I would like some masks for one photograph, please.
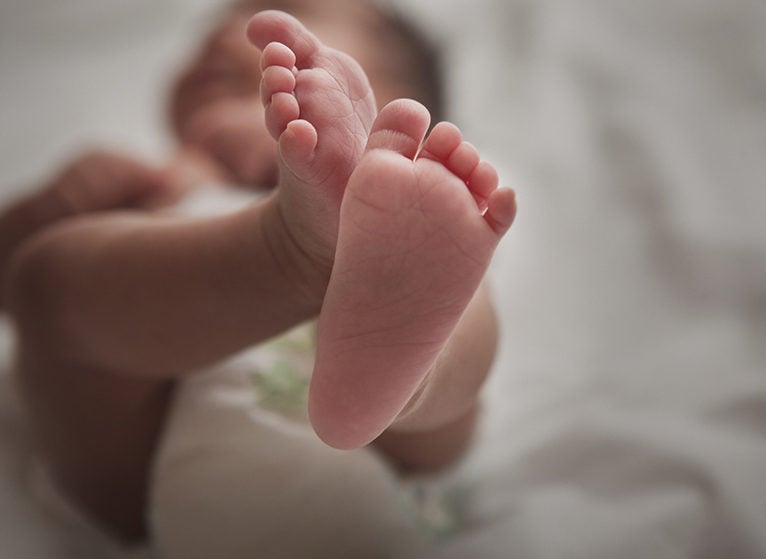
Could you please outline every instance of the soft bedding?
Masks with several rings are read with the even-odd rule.
[[[422,514],[397,501],[425,493],[438,545],[416,554],[438,558],[766,558],[766,77],[766,5],[761,1],[495,0],[449,2],[396,0],[444,48],[452,116],[491,159],[507,169],[502,180],[519,191],[520,220],[496,257],[493,277],[503,331],[501,350],[488,390],[484,427],[468,460],[444,478],[390,491],[390,473],[366,453],[341,466],[357,473],[343,514],[364,510],[366,537],[385,542],[410,531]],[[39,178],[80,144],[103,138],[155,158],[169,145],[161,127],[164,79],[204,24],[211,2],[84,0],[66,2],[13,0],[0,5],[0,199],[7,199]],[[252,469],[218,466],[244,463],[236,451],[250,424],[273,435],[287,428],[286,454],[312,456],[316,449],[302,431],[274,424],[272,414],[246,411],[244,373],[225,369],[196,379],[181,396],[155,487],[154,521],[163,556],[190,559],[190,547],[218,557],[259,556],[245,542],[256,495],[268,488],[268,465],[251,452]],[[40,497],[29,436],[10,378],[10,331],[3,324],[0,339],[0,557],[12,559],[121,557],[126,554]],[[331,507],[310,476],[293,478],[285,509],[271,508],[295,523],[288,539],[261,540],[263,556],[315,557],[325,526],[312,532],[305,527]],[[222,406],[236,419],[227,462],[176,471],[162,467],[206,439],[182,428],[191,407],[201,414],[192,425]],[[332,470],[334,458],[323,455],[314,474]],[[378,508],[365,505],[364,493],[385,495]],[[208,398],[209,408],[183,396]],[[216,491],[216,475],[228,482]]]

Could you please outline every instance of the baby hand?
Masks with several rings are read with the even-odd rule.
[[[24,197],[0,211],[0,284],[3,283],[9,263],[14,253],[26,240],[45,228],[68,218],[87,213],[126,208],[155,208],[173,203],[181,193],[169,173],[158,171],[131,158],[104,151],[93,151],[77,158],[70,162],[39,190]],[[0,311],[4,303],[0,297]]]
[[[54,220],[79,214],[126,208],[154,209],[175,203],[182,193],[180,187],[161,171],[127,156],[102,150],[95,150],[79,156],[64,167],[48,184],[40,194],[40,200],[47,198],[50,205],[57,205]]]

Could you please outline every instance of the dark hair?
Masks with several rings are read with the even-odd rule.
[[[381,10],[386,26],[392,34],[392,38],[403,48],[402,59],[406,60],[406,64],[401,65],[400,77],[404,82],[412,85],[414,90],[419,94],[418,100],[428,108],[432,116],[432,122],[436,123],[446,118],[446,113],[444,89],[444,81],[442,69],[442,59],[434,44],[411,22],[398,13],[392,10]]]

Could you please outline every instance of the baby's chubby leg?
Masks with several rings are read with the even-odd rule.
[[[145,535],[145,512],[151,462],[175,378],[271,336],[318,313],[327,279],[295,245],[283,226],[272,199],[232,216],[201,221],[125,213],[106,214],[66,221],[39,234],[19,248],[11,262],[5,299],[18,331],[17,377],[41,451],[56,485],[108,531],[132,541]]]
[[[121,523],[137,507],[141,507],[143,494],[130,479],[123,477],[116,482],[101,476],[102,469],[74,468],[67,435],[77,430],[78,440],[92,451],[104,440],[103,435],[106,431],[122,442],[119,469],[141,471],[145,464],[147,442],[156,435],[170,392],[170,383],[150,384],[98,375],[80,366],[71,367],[59,360],[53,365],[44,351],[38,356],[36,346],[23,335],[20,342],[31,349],[19,354],[20,368],[26,373],[20,376],[20,385],[31,405],[30,420],[49,456],[56,455],[58,463],[55,474],[57,480],[66,479],[65,488],[82,496],[88,510],[97,510],[105,495],[116,505],[106,523]],[[147,165],[125,155],[104,151],[92,151],[78,157],[64,167],[42,188],[14,202],[0,213],[0,284],[5,283],[11,262],[28,241],[54,225],[79,217],[128,208],[151,209],[172,202],[177,193],[174,181],[161,170]],[[132,424],[111,420],[124,411],[126,405],[139,407],[142,412]],[[45,381],[35,387],[39,379],[39,364],[44,364]],[[142,437],[130,436],[129,431],[142,431]],[[103,455],[116,457],[113,451]],[[96,461],[87,461],[92,467]],[[105,427],[110,424],[117,430]]]
[[[173,379],[318,314],[327,279],[295,244],[276,211],[275,197],[238,214],[215,219],[193,220],[118,212],[68,220],[46,230],[24,243],[15,253],[10,265],[5,299],[18,331],[17,378],[28,408],[31,424],[50,472],[59,488],[109,531],[131,541],[145,534],[145,509],[151,460],[171,394]]]
[[[17,256],[8,289],[22,332],[34,329],[35,338],[85,362],[134,375],[166,377],[210,363],[318,314],[329,277],[337,234],[339,208],[347,180],[361,156],[375,112],[374,98],[365,75],[351,57],[323,46],[300,22],[282,12],[262,12],[252,19],[248,36],[263,51],[263,95],[269,129],[279,142],[280,181],[277,190],[269,199],[234,215],[204,220],[114,214],[70,221],[35,238]]]
[[[339,208],[346,182],[361,155],[376,108],[365,76],[351,58],[323,46],[297,20],[275,11],[257,15],[250,27],[250,38],[264,50],[264,95],[271,132],[279,139],[280,184],[275,193],[263,202],[232,215],[205,220],[117,213],[68,220],[35,236],[14,253],[6,283],[6,301],[19,331],[19,377],[43,450],[60,487],[109,528],[126,537],[141,536],[149,466],[174,378],[209,364],[319,314],[329,277],[336,239]]]

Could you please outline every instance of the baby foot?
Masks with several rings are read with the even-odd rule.
[[[348,55],[325,46],[295,18],[279,11],[265,11],[254,16],[249,26],[248,35],[253,44],[262,50],[261,64],[262,72],[261,95],[266,111],[266,125],[279,146],[279,205],[290,233],[310,256],[324,263],[331,263],[336,245],[339,209],[347,182],[363,153],[369,130],[376,113],[375,100],[367,78],[360,66]]]
[[[457,127],[443,122],[435,127],[420,149],[430,118],[426,109],[413,101],[395,101],[382,110],[373,126],[364,157],[350,179],[343,199],[335,261],[319,322],[317,353],[308,409],[314,429],[323,440],[336,448],[351,449],[369,443],[393,422],[424,381],[480,283],[500,239],[509,228],[516,214],[513,190],[497,189],[498,177],[492,166],[480,160],[477,150],[463,140]]]

